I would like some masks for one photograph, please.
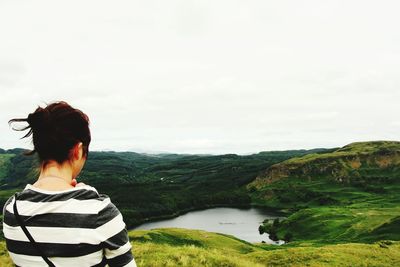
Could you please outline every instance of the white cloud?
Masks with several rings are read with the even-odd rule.
[[[398,71],[400,62],[399,3],[395,1],[238,1],[99,1],[66,1],[1,1],[0,6],[0,82],[1,98],[0,129],[2,136],[0,147],[7,148],[24,146],[18,134],[8,129],[7,120],[26,115],[44,102],[63,99],[87,113],[92,121],[93,149],[146,150],[192,153],[245,153],[252,151],[338,146],[357,140],[399,139],[400,126],[397,120],[400,78]]]

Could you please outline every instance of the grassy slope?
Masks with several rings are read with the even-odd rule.
[[[164,228],[160,229],[130,231],[129,236],[133,246],[132,251],[138,266],[256,266],[374,266],[395,266],[400,264],[400,242],[395,242],[367,244],[344,244],[320,246],[307,243],[287,247],[283,246],[279,247],[261,244],[251,244],[227,235],[196,230],[173,228]],[[0,266],[13,266],[5,250],[4,242],[0,242]]]
[[[273,166],[265,173],[248,186],[254,203],[288,210],[292,213],[286,221],[282,222],[278,228],[278,237],[282,238],[287,233],[291,233],[294,240],[328,243],[353,242],[371,242],[383,239],[400,240],[399,222],[400,212],[400,142],[367,142],[350,144],[334,152],[320,155],[312,154],[297,158],[293,158]]]

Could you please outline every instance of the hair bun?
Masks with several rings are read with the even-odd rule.
[[[27,121],[31,127],[32,128],[45,128],[49,127],[50,123],[50,112],[46,109],[39,107],[34,113],[30,113],[27,118]]]

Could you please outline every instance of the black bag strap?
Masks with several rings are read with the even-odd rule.
[[[24,224],[24,223],[18,212],[16,204],[16,201],[19,194],[17,192],[14,196],[14,204],[13,206],[14,214],[18,223],[19,223],[26,236],[27,236],[30,241],[35,247],[45,262],[51,267],[55,267],[55,266],[45,255],[39,246],[28,231]]]

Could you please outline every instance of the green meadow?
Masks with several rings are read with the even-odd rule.
[[[382,241],[369,244],[352,243],[325,245],[310,243],[301,243],[278,247],[273,245],[247,243],[232,236],[197,230],[173,228],[163,228],[150,230],[130,231],[129,234],[135,259],[138,266],[257,266],[366,266],[398,266],[400,257],[400,241]],[[0,243],[0,266],[13,266],[11,261],[7,254],[4,241]]]

